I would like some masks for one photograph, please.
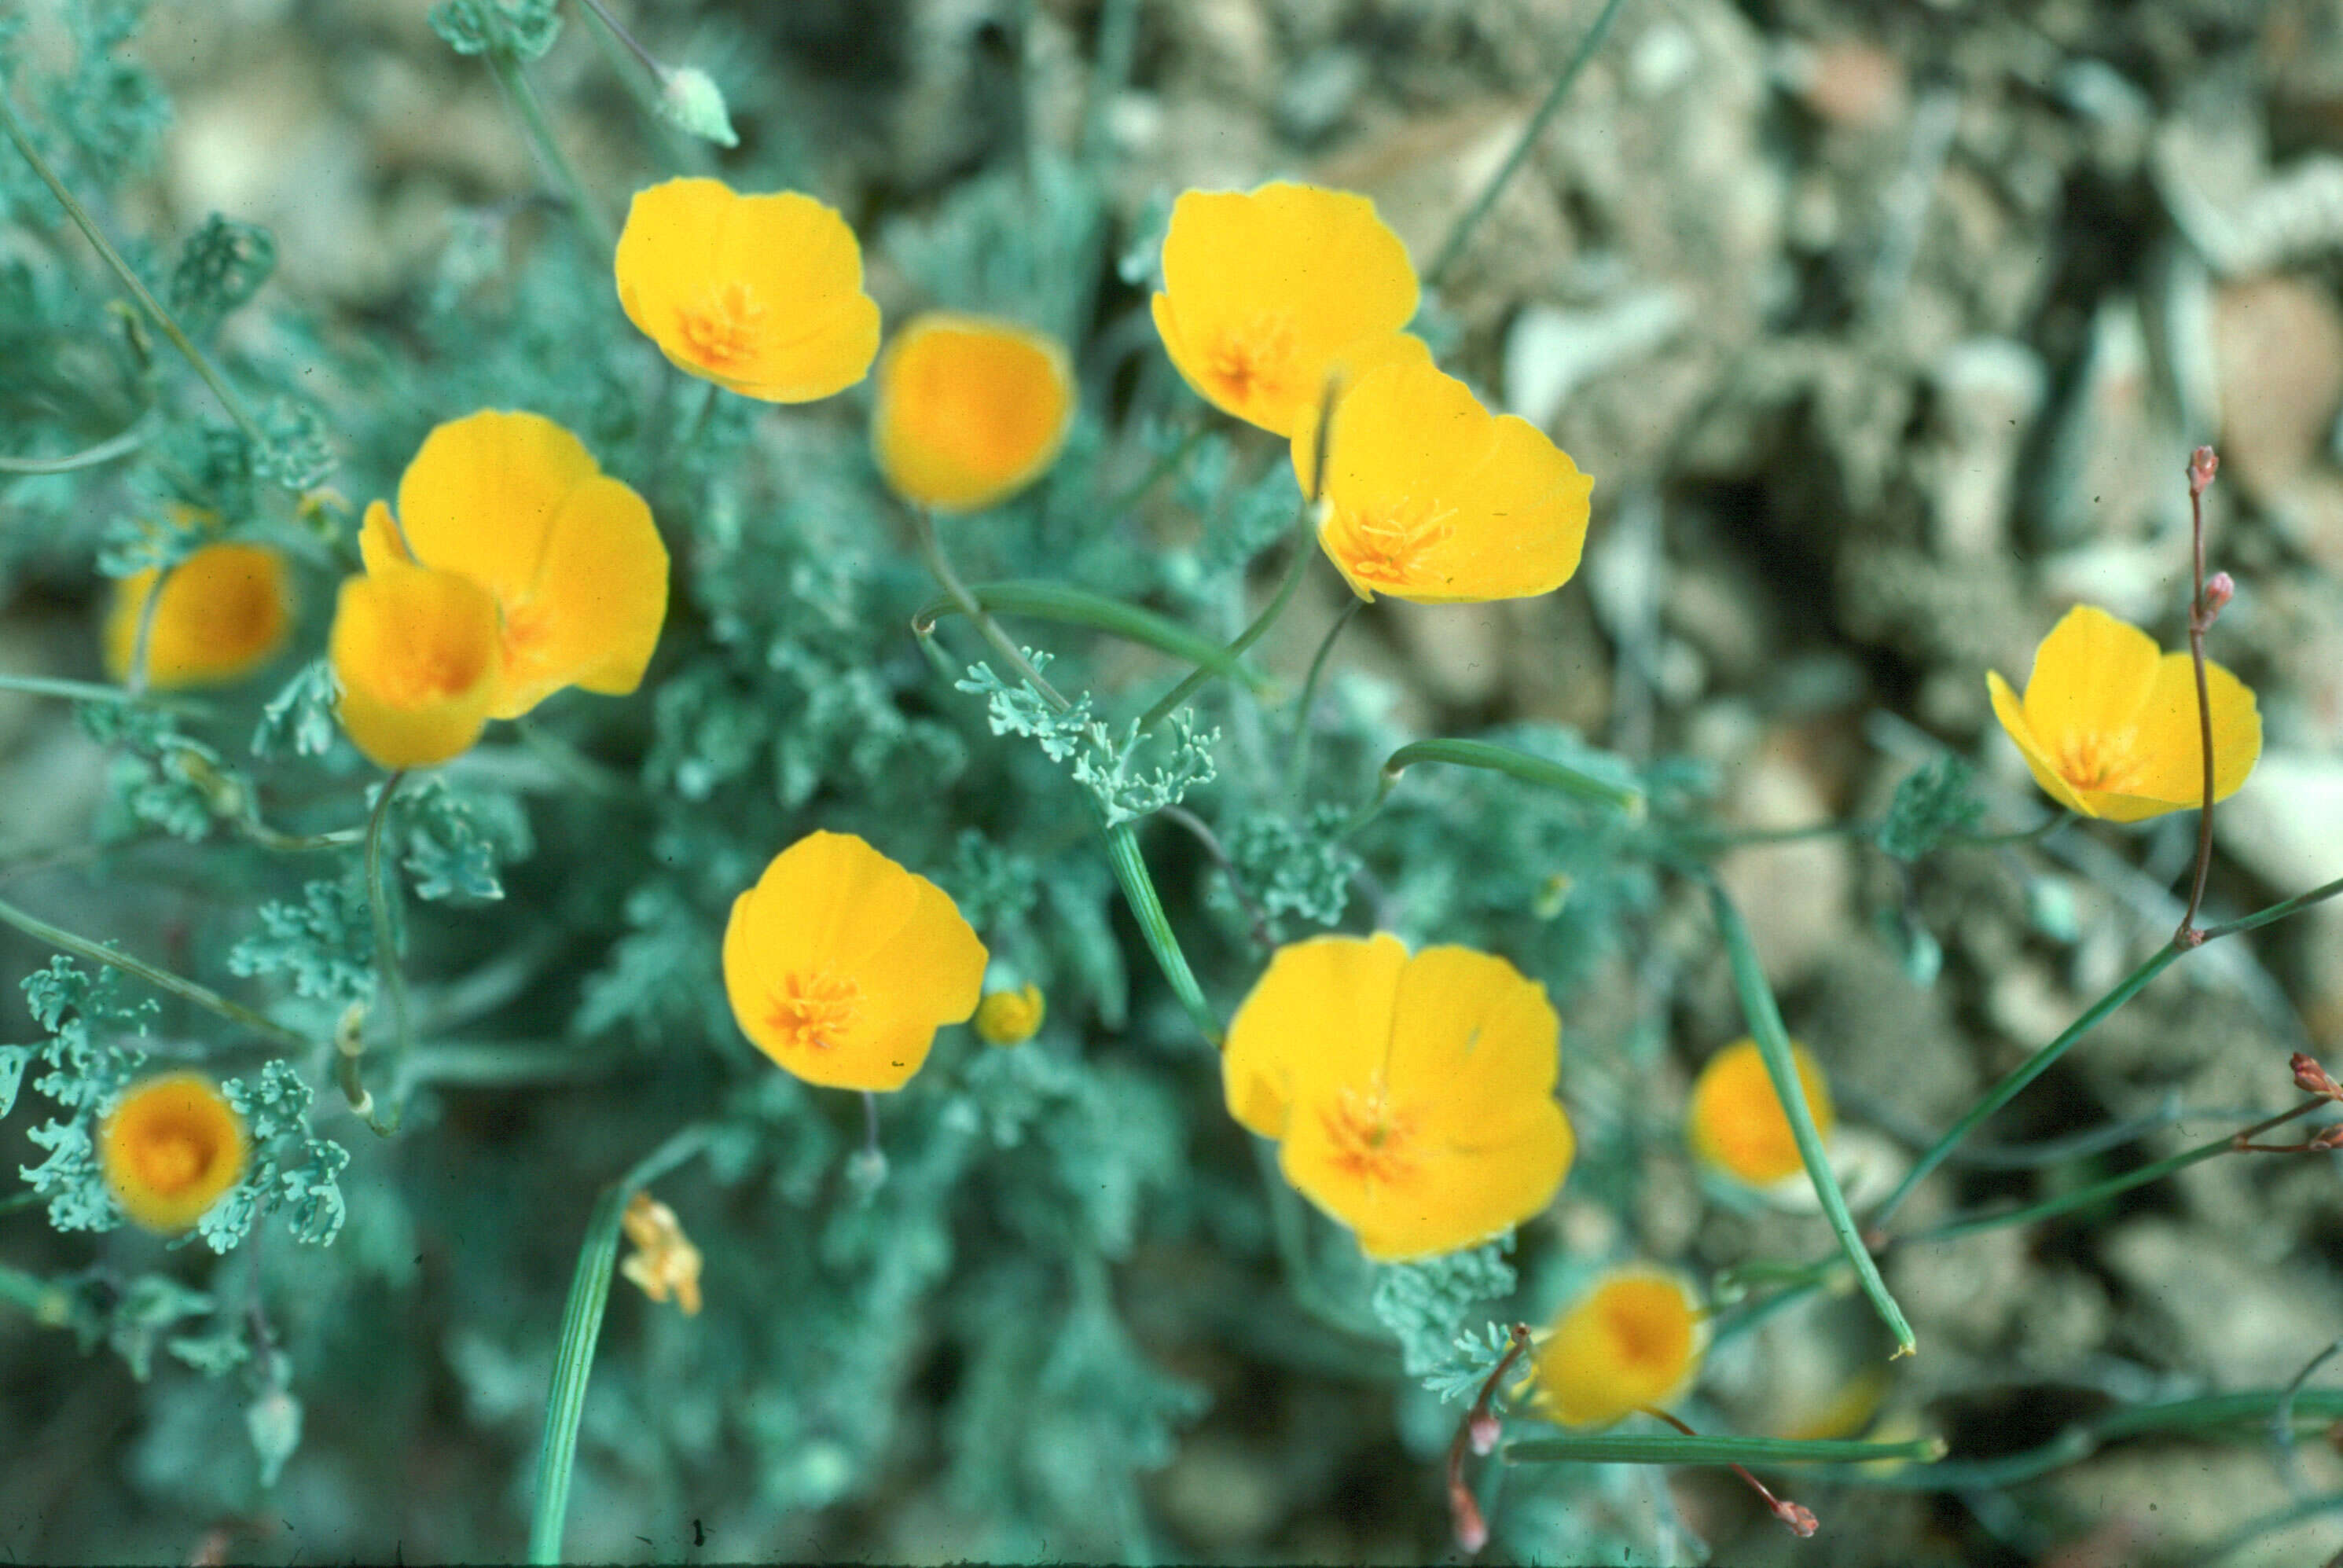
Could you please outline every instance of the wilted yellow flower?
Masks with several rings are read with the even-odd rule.
[[[97,1140],[106,1184],[127,1217],[144,1229],[174,1233],[192,1226],[244,1175],[249,1150],[242,1119],[210,1080],[196,1072],[180,1071],[149,1077],[130,1087],[102,1121]]]
[[[1745,1038],[1720,1050],[1704,1065],[1694,1085],[1685,1118],[1686,1139],[1696,1156],[1717,1171],[1750,1185],[1767,1186],[1804,1169],[1787,1114],[1771,1081],[1755,1041]],[[1801,1045],[1792,1042],[1793,1061],[1817,1131],[1827,1138],[1835,1120],[1825,1073]]]
[[[1319,526],[1321,545],[1357,594],[1370,601],[1378,593],[1415,602],[1449,603],[1528,597],[1548,592],[1568,579],[1577,568],[1586,532],[1592,481],[1541,432],[1519,417],[1490,415],[1462,382],[1439,371],[1427,359],[1406,357],[1382,363],[1353,385],[1337,405]],[[1292,458],[1305,484],[1315,465],[1317,431],[1306,421],[1296,433]]]
[[[1537,1402],[1544,1412],[1562,1425],[1605,1426],[1640,1409],[1660,1407],[1684,1391],[1696,1373],[1705,1349],[1705,1325],[1690,1288],[1677,1275],[1646,1266],[1612,1270],[1552,1322],[1537,1352],[1534,1372]]]
[[[497,611],[497,656],[490,718],[516,719],[564,686],[618,696],[636,690],[658,640],[667,609],[669,558],[646,503],[625,483],[603,474],[583,444],[562,427],[534,413],[484,410],[434,428],[401,477],[397,519],[378,499],[368,508],[361,529],[360,545],[369,572],[406,560],[468,578],[492,595]]]
[[[721,955],[726,988],[737,1020],[749,1038],[784,1069],[811,1084],[872,1091],[897,1091],[923,1065],[938,1027],[968,1020],[977,1005],[988,953],[949,896],[930,880],[907,870],[854,835],[820,831],[808,836],[775,858],[755,886],[735,900]]]
[[[2202,803],[2202,743],[2192,661],[2187,652],[2162,653],[2148,635],[2097,608],[2080,604],[2068,611],[2039,646],[2022,701],[1997,671],[1986,676],[1995,713],[2021,751],[2036,782],[2060,805],[2086,816],[2131,822]],[[2206,673],[2212,726],[2217,800],[2240,789],[2259,758],[2262,733],[2254,694],[2224,667],[2208,660]]]
[[[234,683],[258,669],[280,651],[292,625],[292,598],[289,575],[281,553],[266,546],[222,541],[199,548],[170,571],[155,610],[147,648],[146,674],[150,686],[166,689]],[[134,661],[138,627],[158,573],[150,568],[116,583],[103,634],[106,668],[115,680],[126,679]]]
[[[1575,1149],[1569,1125],[1554,1098],[1560,1023],[1543,990],[1500,958],[1456,947],[1431,948],[1411,958],[1400,940],[1382,932],[1370,939],[1325,936],[1281,948],[1232,1020],[1222,1056],[1224,1091],[1232,1115],[1252,1132],[1280,1141],[1280,1168],[1297,1191],[1357,1231],[1363,1251],[1381,1261],[1442,1254],[1487,1240],[1540,1211],[1559,1190]]]
[[[974,1029],[981,1040],[994,1046],[1016,1046],[1032,1038],[1041,1028],[1046,1012],[1043,992],[1030,982],[1018,990],[995,991],[983,998],[975,1013]]]
[[[1249,193],[1188,191],[1176,200],[1161,249],[1165,288],[1152,297],[1153,317],[1168,355],[1190,385],[1214,407],[1282,437],[1291,437],[1320,401],[1328,375],[1346,352],[1397,333],[1415,313],[1420,289],[1403,242],[1377,217],[1372,200],[1355,194],[1275,181]]]
[[[340,691],[336,712],[357,749],[384,768],[396,769],[437,764],[462,753],[477,740],[488,717],[497,689],[498,637],[496,602],[488,591],[467,577],[393,561],[343,581],[329,640],[329,658]]]
[[[835,209],[798,192],[740,196],[713,178],[678,178],[636,192],[615,255],[616,285],[625,314],[677,367],[742,396],[790,404],[829,397],[863,379],[878,350],[880,308],[864,292],[860,251],[855,235]]]
[[[879,466],[890,487],[910,502],[948,514],[982,509],[1025,487],[1054,460],[1071,423],[1075,400],[1072,374],[1063,346],[1053,337],[1001,319],[930,312],[900,327],[880,361],[872,440]]]
[[[701,1254],[684,1233],[673,1211],[643,1191],[633,1194],[621,1216],[621,1229],[636,1251],[622,1261],[619,1271],[655,1303],[673,1299],[686,1316],[697,1316],[702,1306],[699,1283],[703,1262]]]

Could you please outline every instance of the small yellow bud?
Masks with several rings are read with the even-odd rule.
[[[1032,1038],[1043,1022],[1046,1009],[1043,996],[1038,986],[1029,983],[1019,990],[996,991],[982,998],[973,1025],[980,1038],[990,1045],[1004,1047],[1018,1045]]]

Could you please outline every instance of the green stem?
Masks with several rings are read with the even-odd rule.
[[[923,508],[912,508],[915,539],[923,561],[952,603],[968,618],[1011,673],[1023,678],[1056,709],[1061,712],[1071,706],[985,609],[943,553],[930,513]]]
[[[1237,658],[1242,648],[1223,648],[1219,643],[1154,611],[1054,582],[1016,580],[968,585],[968,593],[982,610],[1086,627],[1149,647],[1202,668],[1191,679],[1222,674],[1242,680],[1257,693],[1273,692],[1277,683]],[[917,614],[917,624],[930,628],[942,615],[959,612],[960,606],[949,593],[924,605]],[[1151,709],[1140,729],[1151,732],[1161,713]]]
[[[0,673],[0,689],[74,700],[152,707],[189,716],[204,716],[213,711],[210,705],[196,699],[130,690],[123,687],[52,678]]]
[[[1564,101],[1570,90],[1604,39],[1623,5],[1623,0],[1608,0],[1498,170],[1491,176],[1467,211],[1452,228],[1423,281],[1428,288],[1437,288],[1462,253],[1473,232],[1522,166]]]
[[[1221,1026],[1194,976],[1166,915],[1140,850],[1131,823],[1122,823],[1105,829],[1111,865],[1157,964],[1192,1020],[1207,1042],[1218,1049],[1222,1038]]]
[[[1899,1183],[1871,1214],[1873,1226],[1882,1226],[1930,1173],[1975,1130],[2013,1099],[2091,1030],[2139,992],[2185,950],[2167,944],[2083,1014],[2063,1032],[2009,1072],[1977,1103],[1916,1160]]]
[[[307,1051],[313,1043],[298,1033],[197,983],[136,958],[58,928],[5,901],[0,901],[0,921],[54,949],[141,979],[160,990],[208,1010],[292,1050]]]
[[[1714,913],[1728,953],[1734,984],[1769,1078],[1787,1116],[1803,1162],[1824,1211],[1866,1296],[1896,1337],[1898,1355],[1914,1353],[1917,1346],[1912,1330],[1884,1282],[1853,1221],[1816,1127],[1793,1056],[1791,1043],[1745,923],[1721,885],[1712,879],[1706,882]]]
[[[149,433],[143,420],[113,437],[80,451],[52,458],[0,456],[0,474],[32,476],[65,474],[96,467],[130,454],[145,444]]]
[[[489,49],[484,57],[520,114],[530,139],[575,214],[604,255],[615,254],[618,236],[606,212],[598,205],[558,141],[548,116],[518,59],[505,50]]]
[[[393,931],[390,900],[393,894],[381,849],[391,801],[404,776],[404,769],[392,772],[380,788],[365,832],[365,873],[371,920],[378,989],[388,997],[391,1011],[394,1063],[404,1061],[412,1047],[407,992]],[[339,1043],[340,1084],[354,1111],[379,1135],[387,1136],[396,1131],[401,1111],[395,1106],[386,1121],[374,1115],[372,1098],[360,1078],[360,1059],[364,1050],[362,1036],[354,1030]]]
[[[1600,779],[1567,766],[1490,742],[1464,739],[1433,739],[1407,744],[1393,752],[1381,769],[1376,796],[1345,829],[1345,835],[1358,831],[1383,808],[1406,769],[1418,763],[1437,763],[1490,770],[1530,783],[1554,789],[1619,810],[1632,822],[1643,819],[1646,798],[1634,787]]]
[[[2085,1209],[2221,1154],[2237,1151],[2238,1143],[2327,1106],[2328,1101],[2315,1099],[2263,1121],[2240,1133],[2228,1134],[2118,1176],[2066,1192],[2027,1207],[1977,1215],[1956,1217],[1924,1230],[1894,1239],[1895,1242],[1949,1241],[1987,1231],[2026,1224]]]
[[[2343,893],[2343,879],[2338,879],[2303,894],[2291,898],[2235,920],[2202,929],[2200,934],[2203,942],[2252,930],[2283,919]]]
[[[541,1444],[529,1543],[529,1563],[538,1564],[558,1563],[584,1401],[616,1261],[621,1216],[633,1194],[700,1152],[714,1130],[701,1123],[680,1131],[598,1195],[590,1215],[563,1317]]]
[[[125,690],[134,697],[144,697],[149,687],[149,667],[153,633],[164,596],[177,568],[175,563],[157,569],[140,605],[129,665],[124,682]]]
[[[1771,1466],[1786,1464],[1911,1461],[1929,1465],[1942,1459],[1947,1450],[1942,1438],[1926,1438],[1897,1442],[1780,1439],[1716,1435],[1601,1433],[1516,1441],[1503,1445],[1501,1457],[1506,1463],[1589,1462],[1726,1466],[1732,1464]]]
[[[1232,662],[1254,644],[1282,616],[1293,599],[1315,550],[1307,528],[1308,508],[1304,508],[1302,526],[1296,528],[1296,547],[1276,593],[1256,618],[1221,651]],[[1199,667],[1143,714],[1140,727],[1142,731],[1152,732],[1162,720],[1192,699],[1215,675],[1223,672],[1198,659]]]
[[[190,363],[231,418],[254,447],[264,451],[270,446],[267,437],[227,380],[132,268],[38,152],[13,111],[5,90],[0,90],[0,127],[65,209],[66,214],[156,325]]]
[[[1322,674],[1341,633],[1366,602],[1353,596],[1332,619],[1313,656],[1297,704],[1288,772],[1292,792],[1298,797],[1305,793],[1311,737],[1311,711]]]

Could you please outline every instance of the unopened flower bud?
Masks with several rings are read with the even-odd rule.
[[[1776,1502],[1774,1510],[1775,1516],[1800,1539],[1811,1538],[1818,1530],[1818,1520],[1811,1511],[1795,1502],[1785,1499]]]
[[[2307,1053],[2298,1051],[2291,1056],[2290,1064],[2296,1084],[2307,1092],[2329,1098],[2343,1098],[2343,1092],[2319,1063]]]
[[[1473,1452],[1477,1455],[1484,1456],[1493,1452],[1502,1434],[1502,1422],[1493,1414],[1484,1410],[1476,1410],[1467,1421],[1468,1441]]]
[[[2205,589],[2206,608],[2208,615],[2217,613],[2229,602],[2235,592],[2235,581],[2227,571],[2218,571],[2207,579]]]
[[[2192,453],[2187,470],[2192,497],[2200,497],[2213,481],[2217,469],[2218,460],[2217,452],[2210,446],[2199,446]]]
[[[975,1016],[974,1027],[979,1037],[990,1045],[1004,1047],[1018,1045],[1032,1038],[1041,1026],[1046,1010],[1043,994],[1037,986],[1029,983],[1015,990],[997,990],[982,998]]]
[[[738,137],[731,126],[723,93],[705,72],[690,66],[669,70],[664,78],[659,111],[662,116],[689,134],[728,148],[738,146]]]

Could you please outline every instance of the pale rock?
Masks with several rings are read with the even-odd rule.
[[[1834,837],[1739,847],[1718,861],[1716,874],[1746,920],[1767,979],[1778,990],[1805,979],[1848,940],[1848,910],[1855,878],[1850,845]],[[1805,826],[1835,814],[1811,768],[1796,754],[1795,737],[1778,732],[1750,759],[1731,787],[1725,819],[1735,825],[1760,829]]]
[[[2236,1249],[2208,1228],[2150,1214],[2124,1222],[2105,1238],[2099,1251],[2144,1318],[2147,1342],[2158,1344],[2171,1364],[2186,1367],[2224,1388],[2284,1385],[2317,1351],[2333,1340],[2343,1317],[2343,1292],[2328,1273],[2304,1266],[2298,1257],[2264,1261]]]
[[[2082,1556],[2083,1543],[2071,1543],[2058,1560],[2061,1568],[2126,1568],[2147,1563],[2210,1563],[2207,1551],[2255,1519],[2278,1513],[2295,1501],[2267,1442],[2215,1443],[2193,1440],[2183,1443],[2126,1445],[2056,1471],[2042,1482],[2046,1503],[2069,1517],[2100,1522],[2091,1539],[2107,1549]],[[2220,1568],[2299,1568],[2328,1561],[2335,1547],[2333,1519],[2323,1513],[2262,1534],[2219,1557]],[[2325,1494],[2343,1483],[2343,1462],[2308,1436],[2296,1447],[2309,1493]]]
[[[2160,543],[2119,539],[2101,539],[2041,558],[2037,581],[2046,598],[2056,604],[2090,603],[2134,624],[2150,624],[2185,599],[2188,589],[2185,576],[2190,565],[2185,549]]]
[[[1947,559],[1976,559],[2006,550],[2016,465],[2045,394],[2046,377],[2038,357],[2026,346],[2007,338],[1984,337],[1959,341],[1937,358],[1932,375],[1936,395],[1937,440],[1925,454],[1921,477],[1932,496],[1933,545]]]
[[[2343,407],[2343,314],[2328,288],[2308,278],[2277,275],[2237,281],[2218,288],[2214,300],[2215,337],[2219,379],[2223,478],[2234,476],[2247,494],[2264,500],[2283,495],[2324,461],[2338,410]]]
[[[1672,287],[1640,290],[1596,309],[1574,310],[1534,304],[1519,311],[1506,335],[1502,383],[1506,408],[1542,429],[1547,428],[1574,390],[1586,380],[1645,357],[1674,337],[1691,320],[1694,304],[1688,294]]]

